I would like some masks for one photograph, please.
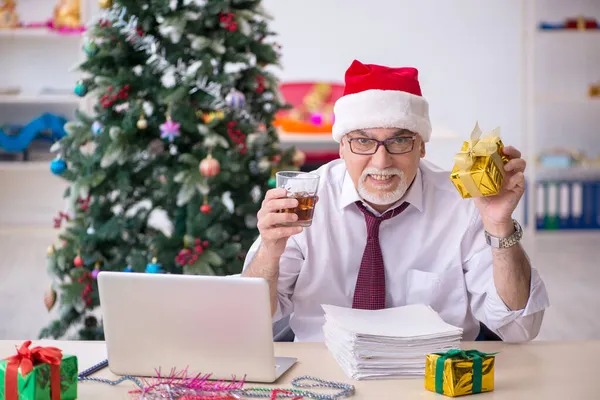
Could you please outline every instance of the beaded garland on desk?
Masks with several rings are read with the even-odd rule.
[[[328,381],[309,376],[303,376],[295,378],[291,382],[294,389],[272,388],[243,388],[244,381],[218,382],[209,381],[210,374],[187,377],[186,370],[178,373],[173,370],[170,375],[163,377],[157,370],[157,377],[150,380],[142,379],[130,376],[124,376],[116,380],[90,377],[79,377],[79,381],[94,381],[115,386],[127,380],[132,381],[140,388],[129,392],[135,400],[156,400],[160,399],[181,400],[202,400],[217,399],[226,400],[230,399],[261,398],[273,399],[286,398],[294,400],[302,399],[335,400],[350,397],[355,393],[355,386],[338,382]],[[319,393],[308,390],[313,388],[336,389],[337,393],[329,394]]]

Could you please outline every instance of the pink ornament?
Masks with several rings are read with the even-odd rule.
[[[98,275],[100,271],[99,269],[95,269],[91,272],[91,276],[93,279],[97,279]]]
[[[203,176],[208,177],[213,177],[218,175],[220,171],[220,165],[219,161],[215,159],[209,154],[206,158],[202,160],[199,166],[200,172]]]
[[[180,136],[180,124],[171,120],[169,117],[166,122],[160,125],[161,137],[163,139],[168,139],[172,143],[176,137]]]
[[[310,117],[310,120],[312,124],[317,125],[321,125],[323,122],[323,116],[319,113],[312,113]]]

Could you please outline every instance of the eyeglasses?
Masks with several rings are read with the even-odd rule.
[[[383,141],[379,141],[375,139],[365,138],[349,138],[347,139],[349,143],[351,151],[356,154],[363,155],[371,155],[376,153],[382,144],[390,154],[403,154],[411,152],[414,148],[414,143],[417,136],[399,136],[389,138]]]

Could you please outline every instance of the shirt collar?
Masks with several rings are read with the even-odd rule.
[[[395,204],[391,208],[398,206],[404,202],[407,202],[422,212],[423,210],[423,183],[421,169],[419,167],[412,185],[402,198]],[[358,201],[362,201],[347,170],[344,173],[341,189],[341,193],[338,204],[340,210]]]

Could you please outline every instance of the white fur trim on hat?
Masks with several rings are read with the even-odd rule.
[[[334,140],[340,142],[342,137],[349,132],[360,129],[379,128],[392,128],[407,129],[420,135],[425,142],[429,141],[432,130],[429,117],[429,106],[425,98],[407,92],[390,90],[368,90],[362,92],[345,95],[337,100],[334,107],[335,120],[332,131]]]

